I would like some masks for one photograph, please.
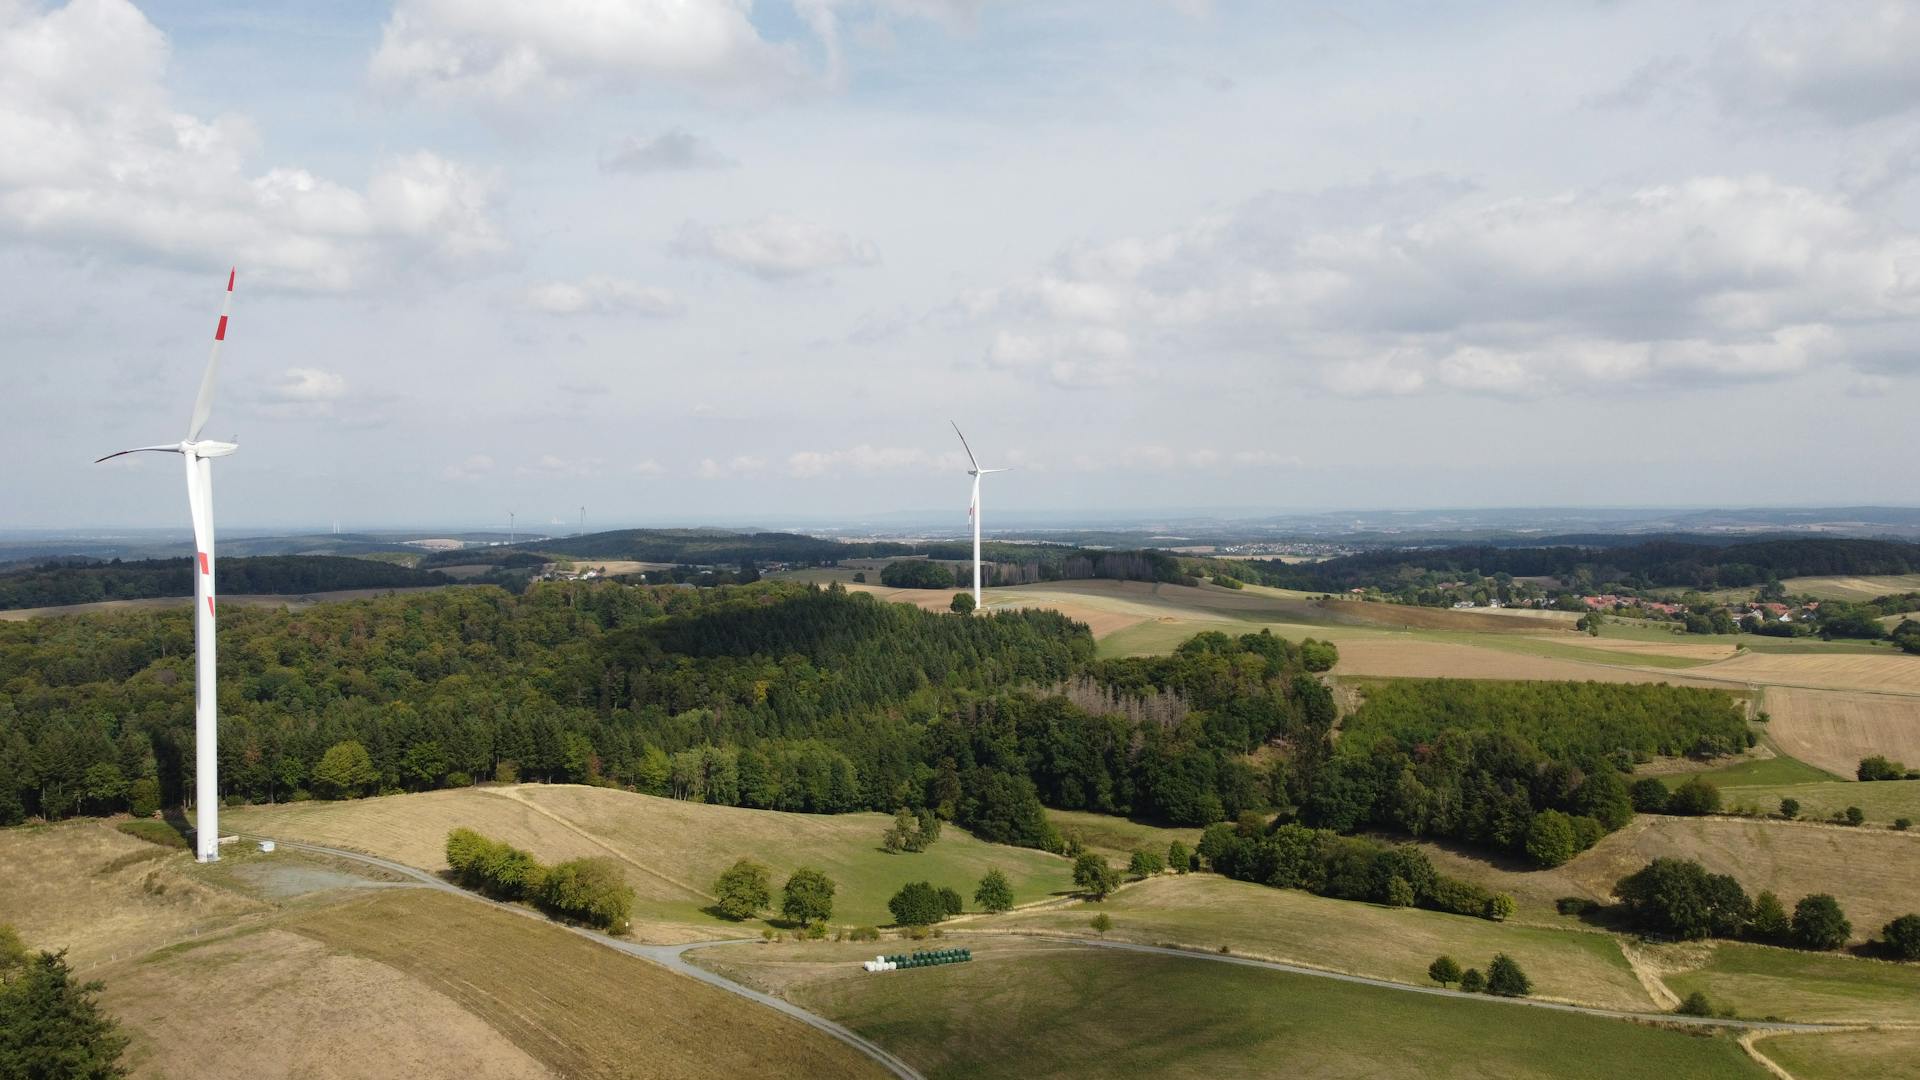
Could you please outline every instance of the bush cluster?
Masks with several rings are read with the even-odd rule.
[[[504,901],[528,901],[554,915],[617,933],[629,927],[634,893],[612,859],[601,857],[580,858],[545,867],[530,853],[463,827],[450,831],[446,843],[446,857],[455,877],[462,885]]]
[[[1614,889],[1630,924],[1647,933],[1685,940],[1740,937],[1816,950],[1835,950],[1845,945],[1853,930],[1833,895],[1815,893],[1800,899],[1789,918],[1779,900],[1768,891],[1752,899],[1731,875],[1711,874],[1700,862],[1669,857],[1656,859],[1639,871],[1622,879]]]
[[[1281,888],[1295,888],[1331,897],[1410,906],[1497,920],[1512,914],[1513,900],[1474,883],[1439,875],[1423,852],[1410,845],[1393,845],[1368,838],[1345,836],[1292,824],[1278,824],[1263,832],[1245,825],[1218,823],[1206,829],[1199,846],[1200,857],[1225,876]]]

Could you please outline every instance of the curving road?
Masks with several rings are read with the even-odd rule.
[[[643,945],[620,940],[588,929],[557,923],[526,907],[495,901],[454,885],[419,868],[364,853],[294,841],[276,841],[279,847],[346,859],[397,873],[418,884],[567,929],[605,946],[654,963],[792,1017],[849,1044],[903,1080],[925,1080],[912,1066],[854,1031],[778,997],[756,991],[687,962],[684,955],[688,950],[753,940],[739,939],[664,946]],[[1859,1025],[1742,1020],[1608,1009],[1528,998],[1509,998],[1402,983],[1279,962],[1194,950],[1049,934],[1021,935],[1087,947],[1160,955],[1258,968],[1403,992],[1565,1012],[1611,1019],[1773,1033],[1853,1030]],[[994,931],[958,931],[962,933],[990,933]]]

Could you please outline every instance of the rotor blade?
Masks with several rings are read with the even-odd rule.
[[[187,442],[197,441],[209,417],[221,346],[226,335],[236,274],[235,270],[231,268],[221,313],[217,325],[209,361],[198,392],[187,436]]]
[[[1014,467],[997,467],[999,468],[978,469],[977,472],[981,474],[1004,473],[1002,472],[1012,471]]]
[[[960,439],[966,452],[970,462],[976,471],[978,470],[977,461],[972,454],[970,447],[967,443],[963,435],[957,427],[957,422],[950,421]]]
[[[179,445],[167,445],[165,446],[151,446],[134,448],[117,452],[95,460],[95,463],[100,463],[117,457],[140,452],[160,452],[181,453]]]

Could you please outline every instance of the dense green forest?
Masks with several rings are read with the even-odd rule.
[[[128,561],[58,560],[0,574],[0,609],[30,608],[105,601],[194,595],[194,559],[181,558]],[[438,572],[416,570],[382,561],[336,556],[259,556],[218,559],[215,564],[217,590],[222,593],[285,595],[348,589],[410,587],[449,584],[452,579]]]
[[[1797,576],[1902,574],[1920,572],[1920,545],[1893,541],[1819,538],[1771,540],[1724,544],[1664,540],[1632,545],[1597,548],[1566,546],[1544,547],[1469,546],[1426,549],[1387,548],[1313,563],[1290,564],[1274,560],[1247,560],[1247,564],[1265,584],[1330,593],[1370,587],[1390,591],[1440,578],[1467,576],[1553,577],[1583,589],[1610,582],[1633,588],[1673,587],[1703,589],[1745,587]]]
[[[289,611],[235,608],[221,619],[221,791],[230,802],[339,797],[513,778],[612,785],[685,799],[796,811],[930,809],[990,840],[1057,847],[1042,804],[1198,825],[1255,812],[1343,832],[1376,826],[1509,845],[1550,812],[1616,827],[1624,793],[1617,766],[1640,752],[1715,748],[1735,735],[1724,696],[1659,687],[1542,688],[1536,684],[1385,684],[1335,745],[1335,701],[1319,677],[1338,657],[1329,643],[1204,632],[1165,657],[1096,660],[1087,628],[1051,611],[1009,611],[971,617],[925,611],[841,589],[768,582],[703,590],[596,582],[536,583],[522,595],[475,585]],[[179,804],[192,787],[191,624],[186,612],[163,610],[0,624],[0,822]]]

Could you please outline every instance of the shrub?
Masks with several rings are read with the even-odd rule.
[[[1137,878],[1142,879],[1159,874],[1165,866],[1159,854],[1143,850],[1137,850],[1132,853],[1129,863],[1128,872]]]
[[[1014,904],[1014,894],[1009,880],[1004,873],[997,868],[991,868],[982,878],[974,895],[974,901],[979,908],[988,912],[997,913],[1011,910]]]
[[[1565,896],[1556,899],[1555,906],[1558,913],[1564,915],[1584,916],[1597,911],[1601,906],[1598,902],[1589,898],[1576,896]]]
[[[752,917],[770,904],[769,873],[767,867],[743,857],[721,874],[716,880],[713,889],[718,909],[727,917],[737,921]]]
[[[330,798],[349,798],[361,795],[380,780],[364,745],[355,740],[346,740],[328,747],[313,771],[313,779],[320,792]]]
[[[1864,811],[1859,806],[1849,806],[1842,813],[1842,819],[1848,826],[1859,826],[1865,821]]]
[[[1073,870],[1073,883],[1097,901],[1102,900],[1116,889],[1120,882],[1120,874],[1104,857],[1092,852],[1084,852],[1076,859]]]
[[[1412,885],[1403,877],[1395,876],[1387,881],[1385,901],[1388,905],[1395,907],[1410,907],[1414,905],[1416,898]]]
[[[1851,935],[1852,927],[1834,897],[1828,894],[1813,894],[1800,899],[1792,916],[1791,931],[1793,943],[1803,948],[1817,950],[1830,950],[1842,947]]]
[[[1462,972],[1457,962],[1449,956],[1442,955],[1434,960],[1428,968],[1429,978],[1445,987],[1451,983],[1460,981]]]
[[[938,892],[942,907],[943,915],[949,917],[961,914],[964,910],[964,902],[960,893],[952,887],[941,887]]]
[[[142,777],[130,783],[128,792],[129,812],[136,818],[151,818],[160,808],[160,789],[157,779],[150,777]]]
[[[939,838],[940,820],[930,809],[916,813],[902,806],[896,813],[892,824],[882,836],[883,847],[890,853],[923,851]]]
[[[956,592],[950,602],[949,606],[951,612],[961,615],[971,615],[974,611],[976,606],[972,595],[968,592]]]
[[[457,880],[464,886],[509,901],[534,898],[543,884],[546,870],[531,854],[501,842],[491,840],[469,829],[457,828],[448,833],[445,854]]]
[[[1097,914],[1090,922],[1090,926],[1099,934],[1103,935],[1112,928],[1113,922],[1109,914],[1103,911]]]
[[[1787,796],[1780,801],[1779,810],[1780,815],[1783,819],[1790,820],[1797,818],[1801,808],[1798,800]]]
[[[1856,772],[1859,781],[1882,781],[1904,779],[1907,768],[1901,763],[1879,755],[1863,758],[1859,763]]]
[[[1636,781],[1629,789],[1630,798],[1635,811],[1649,813],[1665,813],[1672,795],[1664,783],[1656,778],[1649,777]]]
[[[537,904],[551,913],[617,933],[623,932],[629,926],[634,893],[615,862],[609,857],[586,857],[560,863],[543,874],[535,899]]]
[[[1920,914],[1906,914],[1893,919],[1882,928],[1882,949],[1889,956],[1895,959],[1906,961],[1920,960]]]
[[[1555,810],[1545,810],[1535,815],[1529,825],[1524,845],[1526,853],[1538,866],[1551,868],[1564,864],[1576,854],[1578,847],[1572,820],[1565,814]]]
[[[514,784],[519,782],[519,775],[517,762],[509,759],[498,762],[494,771],[494,781],[503,784]]]
[[[1493,921],[1503,921],[1513,915],[1516,907],[1514,899],[1509,894],[1495,893],[1488,899],[1483,912],[1483,917]]]
[[[836,884],[821,871],[808,867],[801,867],[792,873],[782,889],[781,913],[786,918],[803,925],[821,922],[831,918]]]
[[[1894,820],[1892,824],[1893,829],[1899,831],[1905,831],[1911,828],[1912,820],[1907,817],[1899,817]]]
[[[120,822],[116,827],[117,831],[163,847],[184,849],[189,847],[188,837],[173,826],[163,821],[145,820]]]
[[[1505,953],[1495,955],[1488,969],[1486,979],[1486,992],[1500,996],[1515,997],[1525,996],[1531,992],[1531,982],[1516,962]]]
[[[1175,872],[1181,874],[1188,873],[1192,868],[1193,856],[1185,844],[1180,841],[1176,840],[1170,843],[1166,859],[1167,866]]]
[[[880,933],[877,927],[869,926],[860,926],[848,931],[848,938],[855,942],[875,941],[879,940]]]
[[[1459,981],[1461,990],[1470,993],[1478,993],[1486,991],[1486,979],[1478,969],[1468,968],[1461,976]]]
[[[1721,806],[1721,794],[1717,786],[1710,781],[1697,776],[1689,779],[1675,789],[1667,802],[1667,813],[1698,816],[1717,812]]]
[[[940,921],[946,914],[946,906],[939,891],[927,881],[906,884],[889,900],[888,907],[898,925],[909,927],[923,927]]]
[[[1701,991],[1695,990],[1688,995],[1674,1011],[1679,1015],[1694,1017],[1709,1017],[1713,1015],[1713,1009],[1709,998]]]
[[[28,1078],[113,1078],[127,1075],[118,1061],[129,1040],[119,1031],[112,1017],[100,1009],[95,997],[104,988],[101,982],[75,982],[63,952],[42,952],[28,958],[22,949],[16,957],[0,956],[0,1076]]]

